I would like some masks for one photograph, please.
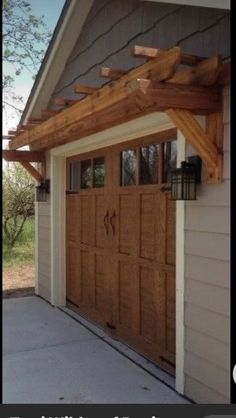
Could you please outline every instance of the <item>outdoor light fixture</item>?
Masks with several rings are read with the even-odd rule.
[[[171,200],[196,200],[196,184],[201,182],[201,158],[197,156],[193,156],[188,158],[188,162],[185,161],[181,162],[181,167],[171,170]]]
[[[50,192],[50,181],[51,180],[47,179],[43,181],[37,186],[36,187],[36,201],[39,202],[43,202],[47,201],[47,196]]]

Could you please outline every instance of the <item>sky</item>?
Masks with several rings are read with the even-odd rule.
[[[65,2],[65,0],[28,0],[28,2],[31,6],[33,14],[38,17],[44,15],[44,21],[49,28],[51,32],[53,32],[60,15]],[[28,71],[23,71],[21,75],[17,76],[14,76],[15,80],[15,94],[23,97],[23,102],[20,106],[22,110],[23,110],[32,87],[34,83],[32,76]],[[3,135],[7,134],[8,130],[16,128],[19,121],[19,117],[8,107],[3,111]],[[2,69],[8,74],[14,74],[14,71],[7,66]]]

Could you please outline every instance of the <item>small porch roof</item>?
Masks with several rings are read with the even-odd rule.
[[[102,68],[100,76],[111,79],[106,85],[100,88],[78,85],[74,87],[75,92],[86,95],[80,100],[71,100],[56,98],[57,103],[64,108],[56,113],[49,110],[49,119],[34,120],[28,121],[28,125],[19,127],[18,131],[9,133],[14,135],[9,143],[9,149],[13,151],[26,145],[30,146],[31,151],[43,152],[58,146],[101,131],[155,111],[166,112],[177,128],[181,130],[211,167],[217,167],[218,155],[218,150],[216,146],[207,136],[195,120],[193,114],[201,114],[206,115],[219,114],[222,110],[222,87],[229,79],[229,64],[224,64],[220,56],[215,56],[208,58],[197,57],[183,52],[178,46],[167,50],[135,46],[132,52],[134,56],[145,57],[148,62],[127,72],[108,68]],[[11,158],[10,153],[3,153],[3,157]],[[12,153],[16,160],[16,152]],[[21,160],[20,153],[18,153],[20,162]]]

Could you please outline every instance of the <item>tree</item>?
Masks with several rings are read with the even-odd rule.
[[[2,4],[3,26],[3,61],[4,65],[3,84],[3,106],[9,106],[13,108],[19,113],[22,113],[18,105],[22,101],[22,97],[16,95],[14,86],[15,76],[19,76],[24,69],[30,72],[33,78],[44,56],[45,48],[50,40],[51,34],[44,22],[44,16],[38,17],[34,16],[29,2],[22,0],[3,0]]]
[[[34,215],[34,186],[31,177],[21,165],[17,163],[11,163],[3,170],[3,220],[4,242],[7,246],[13,247],[21,234],[26,220]]]

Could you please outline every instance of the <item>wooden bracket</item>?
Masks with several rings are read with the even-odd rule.
[[[31,163],[24,161],[20,161],[21,164],[29,173],[37,182],[42,182],[44,179],[40,172],[34,168]]]
[[[223,131],[222,113],[220,112],[208,116],[206,131],[205,131],[190,112],[186,110],[174,109],[169,109],[165,111],[175,125],[182,133],[188,142],[194,147],[196,151],[202,159],[206,166],[207,172],[207,183],[220,183],[222,179],[223,153],[222,149]]]
[[[19,162],[29,173],[36,181],[40,182],[44,180],[45,178],[46,171],[45,154],[41,152],[35,151],[12,150],[3,150],[3,158],[7,161],[15,162]],[[37,162],[41,169],[40,172],[30,163],[33,162]]]

